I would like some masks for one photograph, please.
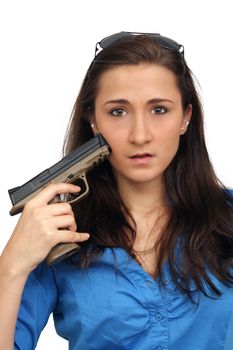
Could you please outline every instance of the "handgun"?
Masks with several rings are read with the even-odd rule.
[[[97,134],[91,139],[75,149],[69,154],[49,168],[43,171],[21,186],[16,187],[8,190],[9,195],[13,206],[10,211],[10,215],[21,213],[26,203],[47,186],[51,183],[74,183],[82,188],[78,193],[62,197],[63,196],[58,195],[52,200],[49,203],[65,202],[74,203],[79,201],[89,193],[89,187],[86,177],[86,173],[94,167],[101,163],[110,156],[111,149],[109,145],[101,134]],[[51,250],[45,260],[49,264],[62,260],[73,254],[73,253],[79,249],[79,245],[75,243],[59,243]]]

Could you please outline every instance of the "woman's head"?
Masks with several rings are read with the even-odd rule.
[[[168,165],[177,152],[178,147],[183,148],[187,148],[189,153],[193,148],[195,143],[199,150],[205,148],[204,142],[202,113],[200,104],[190,71],[186,64],[184,57],[183,47],[172,40],[158,35],[142,35],[124,34],[120,33],[103,39],[99,44],[103,48],[96,56],[89,68],[85,78],[75,105],[73,116],[70,126],[65,151],[67,153],[94,135],[90,125],[96,117],[96,104],[99,100],[99,92],[101,91],[104,83],[108,90],[107,83],[114,88],[114,83],[113,79],[120,79],[119,72],[128,71],[132,84],[134,78],[132,72],[139,72],[140,68],[147,67],[147,75],[153,72],[153,77],[150,81],[150,86],[151,98],[165,97],[170,95],[165,91],[172,87],[180,96],[180,101],[179,106],[182,111],[182,120],[180,120],[180,134],[178,139],[176,138],[174,146],[170,154],[170,160],[166,159],[164,165]],[[169,77],[159,91],[159,83],[156,78],[158,71],[160,76]],[[146,79],[142,82],[141,91],[142,95],[148,87]],[[167,141],[171,140],[171,134],[167,133]],[[161,107],[158,103],[149,107]],[[123,81],[122,90],[127,91],[124,87],[125,83]],[[122,92],[121,98],[127,99]],[[111,145],[110,139],[103,134]],[[192,113],[192,120],[188,128],[191,115]],[[155,90],[153,94],[153,79]],[[135,153],[135,148],[129,151]],[[114,92],[112,95],[114,100]],[[138,149],[139,153],[143,153]]]

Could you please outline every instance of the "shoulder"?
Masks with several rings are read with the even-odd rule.
[[[31,272],[27,280],[24,290],[24,294],[30,294],[32,290],[34,292],[33,293],[37,294],[43,292],[51,294],[56,294],[56,286],[53,269],[44,262],[42,262]]]

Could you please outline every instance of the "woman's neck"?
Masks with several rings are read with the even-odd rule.
[[[125,204],[129,211],[131,218],[129,218],[130,223],[134,226],[136,224],[135,228],[136,230],[136,239],[134,243],[134,251],[144,251],[154,247],[169,217],[169,210],[166,204],[166,199],[165,188],[161,182],[162,181],[155,181],[150,183],[134,184],[123,181],[118,182],[121,196]],[[132,218],[134,222],[131,222]]]
[[[165,188],[161,181],[135,184],[129,183],[125,181],[121,181],[119,184],[119,188],[121,196],[123,200],[130,212],[132,214],[143,217],[161,208],[166,206],[166,201]]]

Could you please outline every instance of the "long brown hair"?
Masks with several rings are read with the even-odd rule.
[[[197,290],[207,295],[208,288],[217,295],[221,294],[210,278],[210,273],[216,277],[225,284],[233,284],[233,277],[230,271],[233,258],[233,198],[231,194],[217,178],[210,161],[206,147],[203,128],[203,111],[195,85],[193,75],[181,53],[175,50],[171,50],[161,47],[156,41],[144,36],[135,36],[134,38],[118,43],[101,51],[90,65],[74,107],[70,123],[68,127],[64,147],[64,155],[68,154],[75,148],[93,136],[90,124],[90,118],[95,108],[95,100],[99,78],[104,71],[122,65],[137,65],[143,63],[157,64],[168,69],[174,73],[184,109],[190,104],[192,105],[192,118],[187,132],[180,137],[180,144],[176,155],[164,173],[164,180],[168,205],[171,213],[167,224],[159,240],[157,273],[161,278],[163,261],[167,259],[172,277],[176,285],[184,292],[190,296],[190,281],[194,282]],[[107,247],[121,247],[135,258],[132,247],[136,236],[136,228],[128,210],[119,193],[117,183],[110,164],[107,160],[87,174],[90,188],[90,194],[73,208],[78,224],[78,230],[91,233],[90,241],[81,244],[79,263],[80,267],[86,267]]]

